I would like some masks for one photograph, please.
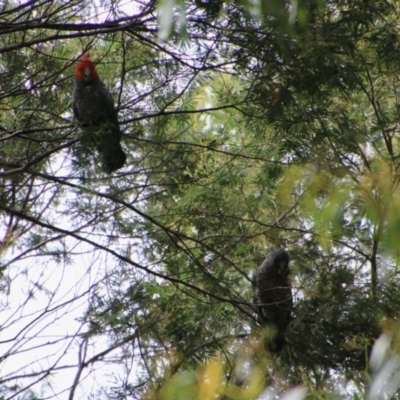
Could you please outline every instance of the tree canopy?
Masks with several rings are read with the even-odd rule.
[[[68,2],[52,0],[10,1],[0,4],[0,399],[237,399],[280,398],[286,392],[299,399],[362,398],[398,398],[400,273],[400,162],[399,31],[400,3],[394,1],[336,0],[260,1],[221,0]],[[124,167],[111,174],[104,172],[95,147],[81,141],[81,131],[71,111],[74,65],[81,55],[90,51],[100,76],[114,97],[123,134],[121,144],[128,158]],[[264,350],[251,295],[251,275],[276,245],[289,251],[294,303],[293,318],[286,332],[287,345],[282,353],[273,356]]]

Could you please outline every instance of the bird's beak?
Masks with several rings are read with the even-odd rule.
[[[279,268],[278,269],[280,274],[282,274],[286,268],[286,262],[282,261],[284,262],[280,262],[279,264]]]
[[[86,67],[84,70],[84,77],[85,81],[90,81],[92,78],[92,74],[90,68]]]

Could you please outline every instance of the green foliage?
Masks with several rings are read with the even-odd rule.
[[[399,45],[397,27],[400,9],[395,1],[308,1],[286,2],[215,1],[143,2],[133,11],[127,11],[118,0],[101,4],[48,1],[20,4],[12,1],[0,7],[0,224],[2,339],[0,346],[0,396],[22,398],[57,395],[68,390],[70,398],[167,399],[256,399],[262,393],[281,397],[293,387],[293,399],[364,398],[398,398],[398,338],[400,202],[399,181],[398,82]],[[75,60],[89,50],[117,105],[127,163],[117,174],[104,174],[91,151],[93,131],[81,134],[70,111]],[[263,333],[257,325],[251,298],[251,274],[276,244],[289,251],[294,300],[293,319],[286,332],[287,346],[280,355],[267,354],[262,344]],[[74,375],[62,389],[56,374],[66,377],[74,362]]]

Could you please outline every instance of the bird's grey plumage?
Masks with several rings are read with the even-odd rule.
[[[272,340],[268,340],[267,346],[270,351],[275,352],[281,351],[285,343],[284,333],[290,321],[293,303],[292,301],[291,284],[289,276],[289,254],[283,249],[275,248],[267,257],[254,273],[252,280],[253,300],[256,307],[259,321],[261,325],[269,327],[276,331],[276,337]]]
[[[121,147],[120,142],[122,135],[119,125],[117,112],[111,95],[107,88],[97,75],[97,71],[95,74],[88,72],[86,77],[82,71],[94,69],[94,64],[90,61],[89,57],[84,56],[80,66],[78,61],[77,68],[79,70],[80,78],[75,73],[75,86],[74,86],[72,107],[75,116],[79,122],[82,129],[82,139],[88,143],[94,142],[102,156],[106,171],[110,173],[122,167],[126,160],[126,156]]]
[[[89,83],[84,80],[78,79],[75,78],[75,85],[73,93],[73,109],[75,116],[82,126],[94,125],[97,126],[103,122],[109,120],[113,122],[118,127],[118,131],[121,136],[119,127],[118,118],[111,95],[102,81],[97,77],[92,79]]]

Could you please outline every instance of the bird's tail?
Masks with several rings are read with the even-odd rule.
[[[286,344],[286,340],[284,336],[282,335],[278,335],[272,340],[265,339],[265,345],[266,351],[270,352],[271,353],[278,353],[282,352]]]
[[[286,344],[286,340],[283,333],[278,330],[274,324],[268,324],[264,329],[264,342],[265,350],[270,353],[277,353],[282,352]]]
[[[95,145],[99,152],[102,158],[103,169],[108,173],[110,173],[123,167],[126,160],[126,155],[122,149],[120,142],[122,135],[118,125],[110,122],[99,126],[92,126],[85,129],[82,134],[82,142],[85,147],[90,143]]]
[[[123,167],[125,163],[126,159],[126,155],[122,149],[120,144],[120,140],[122,136],[118,125],[112,125],[106,127],[104,133],[101,138],[99,149],[103,159],[104,168],[106,172],[110,173]]]

